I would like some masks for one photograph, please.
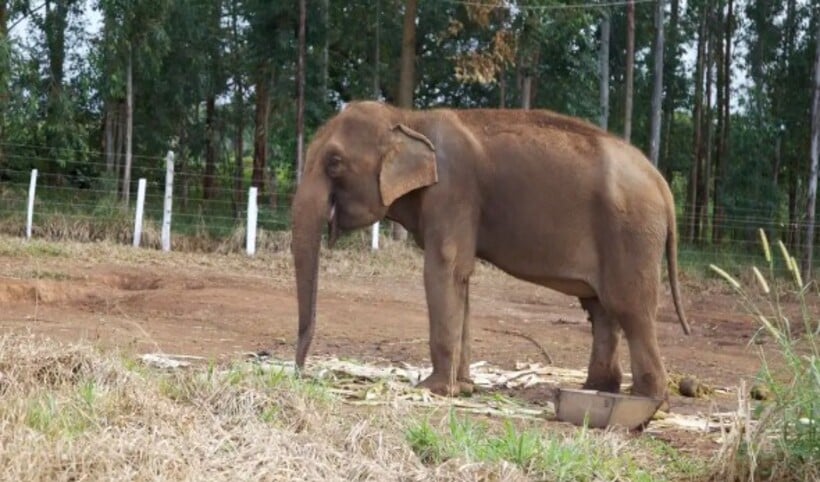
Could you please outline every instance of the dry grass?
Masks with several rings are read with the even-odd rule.
[[[396,429],[403,414],[395,408],[357,414],[332,403],[322,386],[274,374],[211,368],[168,373],[157,372],[113,356],[100,354],[87,346],[62,345],[31,337],[6,336],[0,340],[0,401],[0,466],[4,467],[2,478],[13,480],[425,480],[515,479],[516,472],[510,464],[481,465],[446,464],[438,467],[424,467]]]
[[[259,236],[262,241],[253,257],[246,256],[243,243],[239,250],[237,239],[244,239],[244,235],[235,237],[215,253],[197,250],[178,250],[174,247],[171,253],[159,253],[153,249],[134,248],[128,244],[113,243],[108,241],[92,242],[62,241],[58,243],[35,238],[28,242],[22,238],[0,234],[0,255],[12,258],[25,258],[47,264],[49,259],[67,258],[92,262],[106,261],[123,265],[177,267],[189,270],[204,267],[211,268],[218,267],[226,274],[257,275],[266,279],[293,279],[293,269],[289,233],[264,233]],[[351,236],[332,250],[322,246],[320,268],[323,273],[341,274],[346,278],[383,276],[384,277],[414,275],[421,276],[423,265],[423,256],[419,249],[401,242],[388,241],[382,242],[382,249],[374,252],[369,249],[369,242]],[[482,263],[477,267],[476,276],[498,276],[501,272]]]
[[[491,428],[484,421],[439,413],[444,426],[429,421],[436,415],[398,403],[375,407],[358,407],[345,404],[324,381],[299,379],[278,370],[265,370],[252,363],[238,362],[225,366],[203,365],[173,370],[154,369],[113,352],[104,353],[87,345],[67,345],[27,335],[6,335],[0,339],[0,464],[4,469],[1,478],[8,480],[531,480],[646,480],[675,479],[687,474],[672,474],[649,444],[612,432],[564,430],[564,435],[544,431],[543,422],[522,430],[496,419]]]

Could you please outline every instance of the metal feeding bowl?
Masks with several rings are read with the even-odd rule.
[[[594,428],[604,428],[610,426],[619,426],[632,430],[646,425],[661,405],[664,400],[645,397],[601,392],[593,390],[569,389],[559,389],[557,394],[556,413],[557,419],[580,426],[584,425],[585,419],[587,427]]]

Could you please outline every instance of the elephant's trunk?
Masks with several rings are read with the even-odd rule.
[[[316,316],[316,301],[318,277],[320,242],[323,226],[329,221],[335,225],[334,208],[331,203],[329,184],[323,180],[306,179],[298,188],[294,199],[292,213],[292,243],[291,248],[294,259],[298,304],[298,338],[295,361],[298,368],[302,368],[314,335]]]

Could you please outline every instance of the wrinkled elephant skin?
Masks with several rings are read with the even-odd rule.
[[[305,171],[293,203],[293,245],[300,325],[295,363],[303,367],[315,329],[319,247],[322,234],[328,226],[333,237],[387,218],[404,226],[424,252],[424,282],[430,322],[429,346],[434,372],[419,384],[436,393],[452,395],[471,391],[468,284],[477,258],[486,260],[512,276],[578,297],[592,324],[593,339],[586,388],[618,393],[621,382],[617,343],[625,336],[630,354],[634,394],[665,398],[667,376],[659,353],[655,325],[663,258],[666,254],[673,300],[684,332],[689,333],[678,290],[675,215],[672,195],[666,181],[639,150],[589,123],[544,110],[450,110],[406,111],[376,102],[353,102],[320,128],[308,149]]]

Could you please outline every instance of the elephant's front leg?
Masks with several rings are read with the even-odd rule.
[[[469,352],[462,352],[462,340],[464,333],[464,326],[469,270],[465,269],[465,263],[458,263],[457,250],[453,244],[437,249],[428,247],[425,252],[424,276],[430,326],[429,341],[433,373],[418,385],[438,394],[453,396],[463,391],[459,380],[463,375],[470,376],[461,366],[465,363],[469,366]],[[471,390],[473,384],[465,383],[464,389]]]

